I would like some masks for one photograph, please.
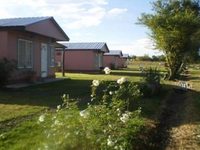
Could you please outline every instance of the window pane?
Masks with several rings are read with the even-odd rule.
[[[50,66],[54,66],[55,64],[55,55],[54,46],[52,44],[50,47]]]
[[[30,67],[28,68],[32,67],[32,42],[28,41],[26,43],[26,67]]]
[[[32,66],[32,50],[33,46],[31,41],[20,39],[18,41],[18,67],[27,68],[31,68]]]
[[[25,43],[26,45],[25,41],[21,40],[19,40],[18,43],[18,67],[25,67],[25,48],[26,50],[25,46],[26,48]]]

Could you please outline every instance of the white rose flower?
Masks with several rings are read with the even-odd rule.
[[[126,82],[127,80],[127,78],[123,77],[121,77],[121,78],[117,80],[117,83],[121,85],[122,84]]]
[[[107,140],[107,145],[110,146],[114,146],[114,142],[112,141],[110,135],[109,138]]]
[[[89,116],[89,112],[85,109],[85,110],[80,111],[80,113],[79,113],[81,117],[86,118]]]
[[[111,69],[109,67],[105,67],[104,70],[105,74],[110,74],[111,73]]]
[[[112,95],[114,93],[111,91],[109,91],[109,94]]]
[[[99,86],[99,81],[97,80],[93,80],[92,83],[93,86]]]
[[[121,79],[118,79],[117,82],[118,84],[122,84]]]
[[[46,115],[41,115],[39,118],[39,122],[44,122],[45,116]]]
[[[63,98],[65,99],[66,98],[66,94],[63,94]]]
[[[128,121],[129,120],[129,116],[130,114],[131,113],[127,112],[123,114],[122,115],[120,118],[120,120],[124,123]]]
[[[58,105],[57,108],[57,110],[60,110],[61,109],[61,105]]]
[[[60,121],[59,120],[55,120],[54,124],[57,125],[61,125]]]

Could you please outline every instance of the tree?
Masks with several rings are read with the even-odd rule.
[[[186,64],[189,62],[190,58],[197,54],[197,51],[200,46],[200,31],[200,8],[198,0],[158,0],[152,3],[154,14],[142,14],[139,20],[139,24],[142,24],[148,27],[151,31],[150,36],[155,43],[155,48],[161,51],[165,54],[166,61],[168,73],[168,79],[174,79],[180,76],[184,69]]]

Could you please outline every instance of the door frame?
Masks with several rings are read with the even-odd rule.
[[[41,43],[41,53],[40,51],[41,55],[41,61],[40,66],[41,64],[41,70],[40,68],[41,72],[41,78],[44,78],[48,76],[48,44],[46,43]],[[43,48],[43,47],[46,47],[46,52],[42,52],[44,51]]]

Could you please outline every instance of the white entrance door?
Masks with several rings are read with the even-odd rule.
[[[103,65],[103,57],[102,53],[99,53],[99,57],[98,55],[99,59],[98,57],[99,61],[99,67],[102,67]]]
[[[48,67],[48,62],[47,55],[48,53],[47,48],[47,44],[43,43],[41,45],[41,76],[42,78],[47,77]]]

